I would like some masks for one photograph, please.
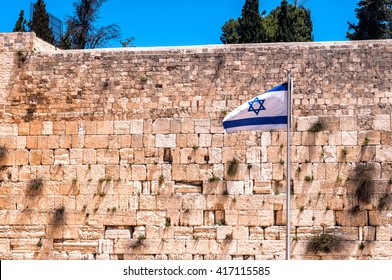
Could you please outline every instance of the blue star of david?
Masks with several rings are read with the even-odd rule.
[[[261,110],[266,110],[266,109],[263,104],[264,104],[265,100],[259,100],[257,96],[254,100],[248,102],[249,106],[248,112],[255,112],[256,115],[258,115]],[[258,102],[259,106],[260,107],[254,107],[255,103],[257,104]]]

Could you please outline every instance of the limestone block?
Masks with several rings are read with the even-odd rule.
[[[246,154],[246,162],[249,163],[260,163],[261,161],[261,147],[250,147],[252,148],[248,148]]]
[[[109,229],[105,231],[104,239],[127,239],[131,238],[130,231],[127,229]]]
[[[379,145],[381,141],[381,132],[377,131],[360,131],[358,137],[358,144],[365,145]]]
[[[368,218],[367,211],[361,210],[356,213],[352,213],[351,211],[335,211],[336,219],[336,224],[342,226],[366,226],[368,223]],[[371,217],[370,220],[371,222]]]
[[[23,165],[27,165],[28,163],[28,158],[29,154],[27,150],[19,150],[16,152],[16,156],[15,163],[17,166]]]
[[[208,149],[209,159],[209,163],[216,164],[222,162],[222,150],[221,148],[211,147]]]
[[[181,133],[181,120],[177,119],[171,119],[170,124],[170,133],[177,134]]]
[[[42,122],[42,129],[41,134],[45,135],[49,135],[53,134],[53,122],[51,121],[44,121],[46,122]]]
[[[389,211],[384,210],[382,211],[369,211],[369,225],[376,226],[387,225],[392,224],[392,213]]]
[[[232,230],[232,235],[233,239],[238,240],[244,240],[249,238],[250,232],[250,228],[243,226],[239,226],[237,227],[233,227]]]
[[[315,145],[320,146],[324,146],[328,145],[329,135],[330,133],[326,131],[319,131],[321,132],[317,132],[313,135],[315,135]]]
[[[45,149],[43,150],[42,151],[42,164],[45,165],[53,165],[54,161],[54,154],[53,150],[49,149]]]
[[[316,116],[312,116],[308,117],[298,117],[297,120],[297,131],[308,131],[311,127],[311,126],[317,122],[319,118]]]
[[[60,147],[60,139],[58,135],[49,135],[47,138],[47,147],[50,149],[56,149]]]
[[[195,133],[210,133],[210,129],[211,125],[210,123],[210,119],[196,119],[194,120],[195,128]]]
[[[200,180],[200,166],[197,164],[190,164],[186,166],[186,177],[187,181],[196,181]]]
[[[67,135],[74,135],[78,134],[78,123],[74,121],[69,121],[71,122],[66,122],[65,125],[65,131]]]
[[[244,194],[244,182],[242,181],[227,181],[227,190],[228,194],[232,195],[243,194]]]
[[[69,156],[70,160],[70,164],[83,164],[83,150],[81,149],[70,149]]]
[[[255,179],[254,182],[253,193],[258,194],[271,194],[272,192],[272,185],[270,180],[265,180]]]
[[[336,162],[336,158],[337,150],[336,146],[324,146],[323,149],[324,157],[323,155],[324,161],[325,162],[329,163],[333,162]]]
[[[132,180],[137,180],[142,181],[146,180],[147,173],[146,172],[146,166],[144,165],[132,165],[131,170],[132,168]]]
[[[375,158],[376,162],[381,162],[390,161],[392,157],[392,145],[382,145],[376,147],[376,156]]]
[[[32,165],[39,165],[41,164],[42,156],[42,150],[38,150],[39,149],[35,150],[30,150],[29,155],[29,164]],[[6,158],[9,159],[9,157]]]
[[[391,224],[387,224],[385,225],[381,225],[377,226],[376,231],[376,240],[379,241],[390,241],[392,238],[392,226]]]
[[[113,132],[114,126],[112,121],[99,121],[97,122],[96,123],[96,130],[98,135],[108,135],[113,134]]]
[[[130,133],[130,121],[114,121],[113,125],[113,133],[116,134],[125,135]]]
[[[373,119],[372,129],[374,130],[383,131],[390,131],[391,127],[391,119],[390,115],[375,115]]]
[[[193,227],[189,226],[175,226],[174,229],[174,237],[177,239],[193,239]]]
[[[29,123],[19,123],[18,126],[18,134],[16,135],[22,136],[22,135],[26,136],[30,134],[29,131],[30,127]],[[9,129],[8,127],[7,129]],[[7,134],[8,136],[8,133]]]
[[[133,134],[141,134],[146,133],[148,132],[144,132],[144,126],[145,122],[142,120],[131,120],[130,123],[130,133]]]
[[[161,118],[155,120],[152,125],[153,130],[153,134],[170,134],[171,132],[171,128],[170,124],[171,120],[170,118]]]
[[[340,116],[340,130],[343,131],[352,131],[357,130],[357,117],[355,116]]]
[[[199,136],[199,145],[197,146],[202,147],[211,147],[212,141],[212,135],[210,134],[201,133]]]
[[[96,150],[94,149],[83,149],[83,164],[91,165],[92,164],[96,164]]]
[[[184,118],[186,119],[181,119],[181,133],[187,134],[194,133],[195,133],[194,129],[195,127],[195,123],[193,119],[189,118]]]
[[[31,124],[30,122],[30,127],[29,131],[30,135],[39,135],[41,134],[42,124],[39,122],[32,122]]]
[[[342,133],[339,131],[333,131],[329,133],[329,138],[328,142],[330,146],[333,146],[342,145]]]
[[[253,254],[260,254],[265,250],[264,247],[265,245],[258,240],[238,240],[237,243],[237,247],[236,254],[241,255],[248,255],[250,251]]]
[[[194,232],[194,238],[202,240],[209,239],[216,239],[217,233],[217,228],[213,226],[203,226],[199,227],[195,226],[194,229],[193,234]]]
[[[29,149],[37,149],[38,147],[38,137],[36,136],[27,136],[26,139],[26,148]]]
[[[96,159],[98,164],[118,164],[119,162],[119,151],[116,149],[97,149],[96,154]]]
[[[356,131],[343,131],[341,132],[342,136],[342,145],[347,145],[356,146],[358,143],[358,132]]]
[[[166,134],[168,135],[161,134],[157,134],[156,137],[155,147],[162,148],[175,148],[176,146],[176,135],[174,134]]]
[[[172,179],[176,181],[186,181],[187,179],[187,166],[182,164],[173,164],[172,167]]]
[[[85,138],[85,148],[92,148],[96,149],[103,148],[107,148],[108,146],[109,139],[108,135],[86,135]]]
[[[166,220],[166,211],[148,211],[138,210],[137,212],[137,216],[136,221],[137,219],[137,225],[164,225]]]

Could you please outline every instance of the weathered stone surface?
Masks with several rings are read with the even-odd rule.
[[[290,68],[295,79],[293,98],[293,124],[291,134],[291,232],[293,239],[292,259],[391,259],[391,222],[390,180],[392,176],[392,141],[390,107],[391,100],[390,67],[392,63],[391,41],[319,43],[264,44],[175,48],[68,51],[57,50],[29,33],[0,33],[0,181],[0,259],[86,259],[173,260],[190,259],[223,260],[229,259],[244,260],[284,259],[286,211],[286,130],[252,131],[224,134],[222,119],[227,113],[262,91],[273,87],[283,78],[281,69]],[[374,181],[374,194],[369,204],[358,201],[353,171],[358,162],[368,162],[375,166],[371,176]],[[307,245],[313,235],[328,233],[344,238],[343,250],[339,252],[314,254],[307,253]],[[14,55],[21,48],[30,54],[22,65]],[[30,184],[30,179],[43,178],[44,185],[36,191]],[[237,159],[237,169],[231,177],[227,173],[230,162]],[[363,241],[366,247],[361,250],[357,246]]]

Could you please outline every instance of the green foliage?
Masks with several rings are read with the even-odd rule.
[[[8,152],[7,148],[4,146],[0,146],[0,160],[4,159],[6,156]]]
[[[33,179],[29,181],[27,186],[28,188],[28,192],[30,195],[34,195],[41,191],[43,184],[43,179],[41,178],[36,178],[38,179]]]
[[[26,32],[27,30],[27,26],[26,28],[27,22],[27,21],[24,17],[24,10],[21,10],[19,16],[19,17],[16,23],[15,24],[15,28],[14,26],[13,32]]]
[[[212,177],[211,177],[207,180],[212,183],[215,182],[217,182],[221,180],[221,178],[213,174]]]
[[[318,132],[324,130],[324,124],[320,121],[318,121],[312,125],[308,130],[310,132]]]
[[[144,234],[140,234],[142,235],[139,235],[137,239],[131,246],[132,247],[137,247],[142,246],[145,239],[146,239]]]
[[[373,176],[375,169],[373,164],[367,163],[357,163],[354,168],[350,177],[352,180],[356,181],[357,185],[356,193],[355,193],[359,201],[365,203],[370,203],[374,195],[374,187]]]
[[[31,31],[35,32],[37,37],[51,44],[53,44],[54,40],[54,37],[51,29],[49,23],[50,23],[49,19],[49,15],[46,10],[46,6],[43,0],[37,0],[37,1],[34,5],[34,9],[31,21],[29,23],[30,31]]]
[[[221,42],[225,44],[235,44],[239,43],[240,39],[239,30],[240,26],[239,25],[239,21],[235,19],[230,19],[223,25],[222,30],[222,34],[220,38]]]
[[[71,35],[70,35],[68,31],[62,36],[62,37],[60,41],[59,48],[64,50],[71,49],[72,47]]]
[[[306,175],[304,179],[306,182],[310,182],[314,180],[313,176],[312,176],[307,175],[307,177]]]
[[[16,53],[19,63],[23,63],[27,61],[27,59],[28,53],[21,49],[18,49]]]
[[[341,245],[342,245],[342,239],[339,237],[330,234],[326,234],[324,233],[322,234],[313,236],[307,245],[307,250],[310,252],[316,253],[321,252],[326,253],[330,253],[334,251],[338,251],[343,249]]]
[[[358,248],[362,251],[365,247],[365,243],[363,242],[361,242],[358,246]]]
[[[246,0],[244,5],[242,9],[242,13],[238,21],[239,28],[238,31],[239,39],[239,43],[258,43],[264,41],[264,30],[262,24],[262,17],[259,11],[259,0]]]
[[[271,11],[271,13],[263,18],[264,12],[260,15],[259,10],[259,0],[247,0],[242,10],[241,18],[235,19],[230,19],[223,25],[222,30],[221,41],[226,44],[245,43],[272,42],[304,42],[313,40],[312,32],[313,28],[310,14],[310,10],[299,4],[296,1],[294,5],[290,4],[285,0],[283,0],[279,6]]]
[[[383,210],[387,208],[388,208],[389,204],[391,204],[392,200],[392,196],[389,194],[384,194],[383,196],[379,198],[377,209],[379,210]]]
[[[134,46],[133,42],[135,39],[135,37],[129,37],[127,38],[123,39],[125,40],[120,40],[120,45],[121,43],[122,47],[135,47],[135,44]]]
[[[104,46],[108,41],[120,38],[120,27],[116,24],[110,24],[99,28],[94,25],[99,17],[99,11],[102,4],[107,0],[78,0],[73,4],[74,8],[74,16],[68,17],[67,21],[68,31],[71,37],[72,47],[74,49],[90,49]]]
[[[360,0],[355,11],[358,21],[357,25],[349,22],[349,30],[345,36],[350,40],[363,40],[384,39],[388,39],[392,38],[392,0]],[[352,33],[349,32],[352,30]]]
[[[228,163],[227,174],[231,177],[235,176],[237,174],[238,166],[238,162],[234,157],[233,160],[229,161]]]
[[[171,218],[170,217],[166,217],[165,222],[165,227],[170,227],[171,225]]]
[[[65,207],[63,206],[60,207],[55,209],[54,215],[53,218],[53,223],[57,225],[58,224],[63,223],[65,219]]]

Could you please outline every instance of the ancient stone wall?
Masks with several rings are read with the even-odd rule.
[[[221,125],[225,114],[252,97],[286,80],[286,69],[291,69],[294,81],[291,156],[292,214],[292,259],[392,259],[392,145],[391,122],[392,80],[392,41],[273,44],[160,48],[133,48],[67,51],[56,50],[29,33],[0,34],[0,152],[1,174],[0,199],[0,259],[283,259],[285,252],[285,187],[286,131],[244,132],[225,135]]]

